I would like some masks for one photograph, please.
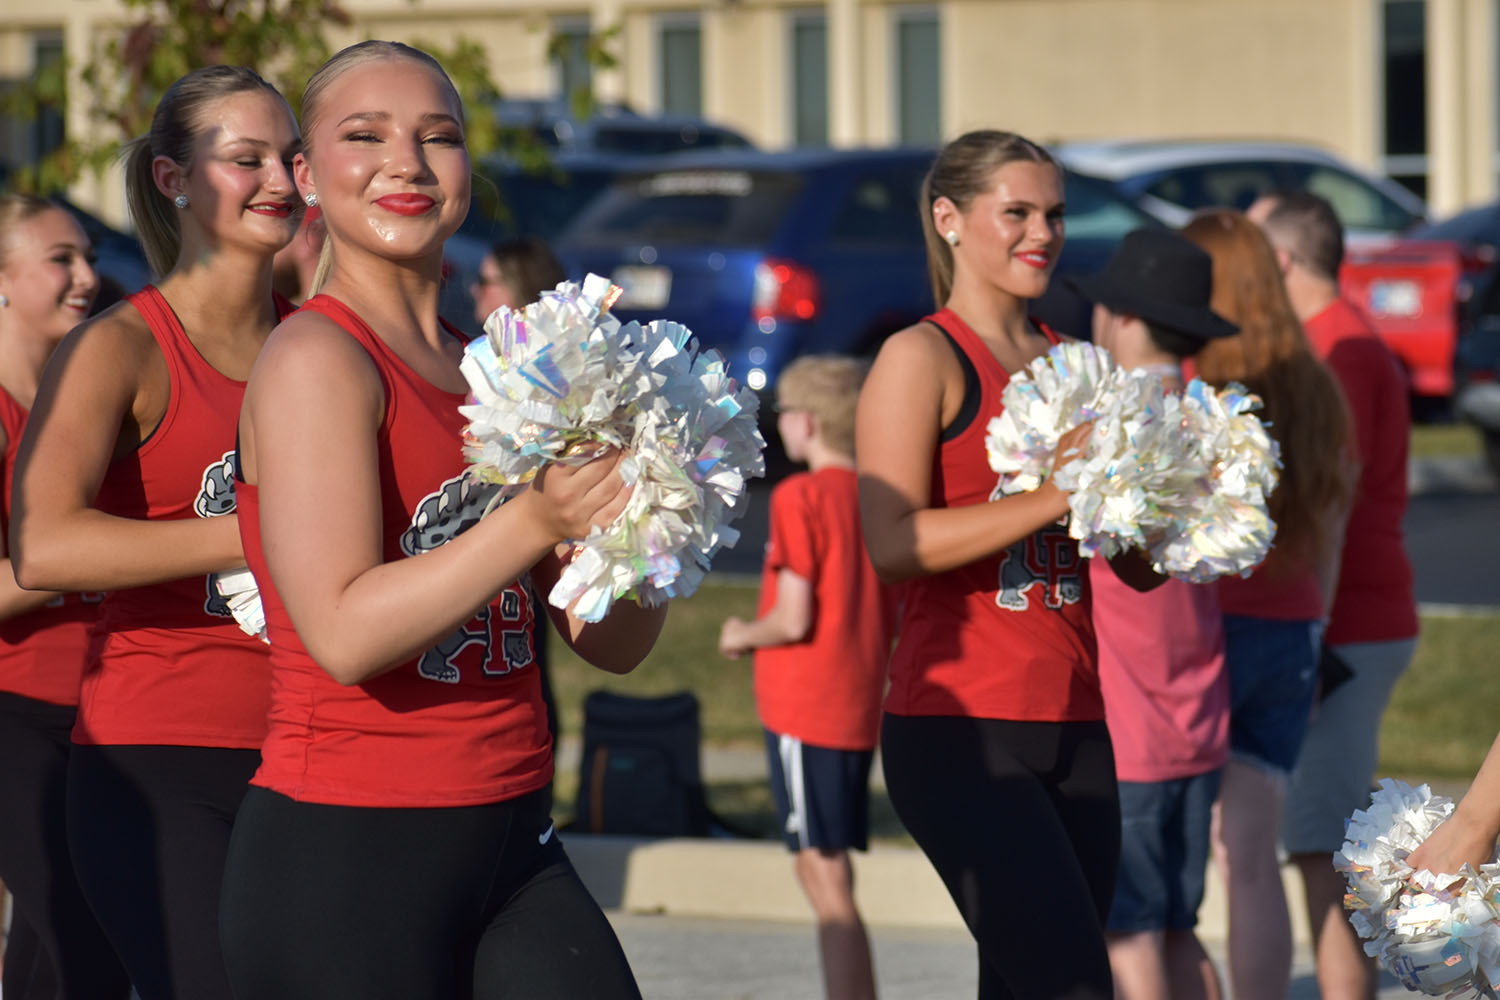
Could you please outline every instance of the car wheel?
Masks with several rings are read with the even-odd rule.
[[[1500,430],[1487,429],[1483,431],[1485,457],[1492,476],[1500,485]]]

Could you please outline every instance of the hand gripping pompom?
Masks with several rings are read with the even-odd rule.
[[[1476,871],[1467,864],[1457,875],[1438,875],[1426,870],[1414,872],[1405,860],[1455,809],[1452,800],[1432,794],[1425,784],[1415,789],[1401,781],[1383,778],[1367,809],[1356,811],[1346,823],[1346,840],[1332,863],[1347,879],[1349,890],[1344,899],[1354,930],[1365,940],[1364,949],[1411,990],[1452,1000],[1494,999],[1500,987],[1500,867],[1493,859]]]
[[[1000,491],[1007,494],[1035,490],[1049,474],[1069,495],[1069,529],[1084,555],[1109,557],[1133,547],[1148,552],[1157,571],[1198,583],[1247,570],[1264,559],[1275,529],[1266,512],[1266,499],[1276,480],[1276,447],[1253,412],[1260,402],[1237,385],[1217,392],[1196,379],[1180,394],[1168,392],[1158,377],[1145,372],[1119,370],[1106,350],[1087,343],[1063,342],[1011,379],[1002,395],[1003,413],[990,421],[986,443],[991,466],[1000,476]],[[1079,457],[1052,470],[1057,443],[1068,429],[1090,420],[1095,425]]]
[[[520,312],[502,307],[487,319],[484,336],[469,343],[461,364],[473,401],[459,410],[469,420],[463,447],[475,478],[502,485],[501,498],[518,493],[548,462],[567,461],[602,444],[627,450],[620,472],[635,487],[625,510],[607,529],[595,528],[579,545],[548,598],[555,607],[569,606],[585,621],[599,621],[616,598],[631,597],[648,606],[695,592],[715,552],[739,538],[729,522],[745,511],[747,478],[764,475],[763,440],[756,426],[759,397],[729,377],[724,359],[715,351],[698,352],[688,329],[671,321],[620,324],[608,311],[620,289],[592,273],[581,284],[563,283]]]
[[[269,639],[263,606],[256,579],[247,567],[228,572],[222,572],[214,575],[214,585],[227,604],[234,619],[244,633],[268,643]]]

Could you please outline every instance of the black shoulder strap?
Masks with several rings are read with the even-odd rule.
[[[963,433],[972,423],[978,414],[981,393],[979,375],[971,359],[940,320],[933,316],[926,319],[941,332],[952,348],[963,372],[964,380],[964,392],[959,410],[951,424],[941,430],[940,441],[946,442],[954,439]]]

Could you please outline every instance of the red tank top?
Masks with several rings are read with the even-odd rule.
[[[510,799],[543,787],[552,776],[552,752],[533,649],[536,606],[527,579],[511,584],[465,625],[421,656],[360,685],[340,686],[314,661],[298,638],[266,567],[258,515],[258,489],[241,482],[241,531],[250,566],[259,583],[272,647],[272,701],[269,730],[254,783],[301,801],[350,806],[421,807],[476,805]],[[384,560],[393,561],[434,549],[478,521],[494,489],[468,479],[460,448],[465,396],[437,389],[402,362],[357,315],[333,297],[318,295],[302,307],[332,318],[362,345],[379,371],[386,401],[384,418],[378,432]]]
[[[85,675],[73,741],[83,744],[168,745],[257,749],[264,735],[269,694],[266,645],[245,634],[234,621],[210,574],[110,593],[104,599]],[[170,520],[227,515],[236,510],[231,471],[238,415],[245,386],[211,367],[191,343],[171,307],[153,285],[126,298],[143,316],[163,355],[169,373],[170,399],[160,424],[134,452],[109,465],[94,504],[107,514],[139,520]],[[290,307],[278,297],[278,313],[284,316]]]
[[[954,715],[1026,721],[1079,721],[1104,719],[1087,575],[1075,542],[1060,523],[1037,532],[1000,553],[950,571],[908,582],[897,646],[892,658],[886,710],[896,715]],[[927,318],[944,330],[977,374],[978,407],[972,420],[956,435],[942,442],[934,459],[929,502],[933,508],[968,506],[998,498],[998,476],[989,469],[985,444],[988,421],[1002,412],[1001,395],[1010,378],[978,336],[950,309]],[[1058,342],[1052,330],[1040,327],[1050,341]]]
[[[59,705],[76,705],[89,641],[89,631],[98,614],[99,594],[68,594],[53,599],[45,606],[0,622],[0,690]],[[8,438],[3,457],[3,503],[0,507],[0,531],[8,534],[15,460],[29,411],[0,386],[0,425]]]

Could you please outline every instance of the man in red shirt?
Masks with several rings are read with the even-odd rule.
[[[827,1000],[874,1000],[875,984],[867,934],[855,906],[849,849],[866,849],[868,829],[868,778],[878,734],[894,618],[889,590],[879,582],[863,545],[853,451],[855,409],[866,366],[853,358],[814,356],[797,359],[777,381],[778,430],[789,459],[808,464],[808,471],[785,478],[772,492],[769,532],[757,618],[749,623],[732,616],[721,626],[720,651],[733,659],[754,650],[756,708],[765,730],[773,796],[798,878],[816,914]]]
[[[1365,956],[1342,910],[1344,885],[1328,859],[1343,841],[1343,820],[1366,804],[1376,762],[1380,719],[1396,681],[1413,656],[1418,629],[1411,570],[1404,546],[1402,520],[1407,504],[1407,463],[1410,432],[1409,387],[1404,371],[1359,308],[1340,296],[1337,281],[1343,255],[1343,229],[1328,201],[1301,190],[1263,196],[1249,210],[1276,249],[1289,297],[1313,348],[1335,373],[1347,398],[1357,436],[1360,473],[1347,526],[1338,583],[1324,638],[1324,689],[1288,789],[1282,843],[1301,871],[1315,943],[1319,989],[1326,1000],[1373,1000],[1376,980],[1374,962]],[[1330,676],[1348,678],[1332,688],[1327,682]]]

